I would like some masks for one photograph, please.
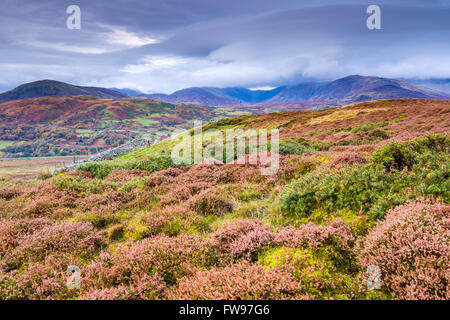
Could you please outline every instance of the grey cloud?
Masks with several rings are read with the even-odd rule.
[[[45,0],[40,2],[21,0],[3,0],[3,9],[0,15],[0,74],[0,88],[17,85],[22,82],[46,78],[55,78],[77,84],[93,84],[118,87],[129,87],[147,91],[171,91],[190,85],[216,85],[269,86],[295,82],[305,79],[328,79],[352,73],[397,77],[450,77],[450,70],[448,37],[450,32],[450,1],[425,1],[408,0],[376,1],[382,8],[382,30],[372,31],[365,29],[366,7],[374,1],[338,1],[250,0],[214,1],[210,0],[92,1],[75,1]],[[139,39],[154,38],[161,42],[133,48],[107,40],[115,30],[121,30]],[[74,31],[65,29],[65,7],[74,2],[82,8],[82,30]]]

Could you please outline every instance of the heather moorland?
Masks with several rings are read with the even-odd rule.
[[[169,138],[146,148],[138,149],[112,160],[82,164],[77,170],[25,181],[7,178],[0,180],[0,299],[449,299],[450,201],[450,100],[391,99],[353,104],[348,106],[316,111],[293,111],[228,118],[207,124],[202,128],[223,131],[234,128],[247,129],[279,129],[279,169],[274,175],[261,175],[259,164],[232,162],[223,164],[213,161],[190,165],[175,164],[170,156],[178,138]],[[69,289],[66,285],[67,267],[77,265],[81,271],[81,289]],[[369,290],[366,284],[368,267],[376,265],[381,270],[381,288]],[[93,104],[89,110],[107,112],[114,110],[114,104],[104,107]],[[209,143],[204,141],[203,148],[208,149]]]

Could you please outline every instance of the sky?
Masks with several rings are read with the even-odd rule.
[[[23,83],[44,79],[52,79],[80,85],[135,89],[146,93],[170,93],[183,88],[195,86],[240,86],[250,88],[268,88],[307,81],[326,81],[353,74],[409,79],[450,78],[450,0],[252,0],[20,0],[0,0],[0,91],[9,90]],[[365,24],[369,16],[366,11],[368,5],[378,5],[381,10],[381,30],[369,30]],[[70,15],[65,12],[69,5],[78,5],[81,10],[81,29],[67,29],[66,22]]]

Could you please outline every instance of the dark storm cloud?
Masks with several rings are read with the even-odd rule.
[[[183,87],[197,85],[215,85],[270,86],[310,79],[328,79],[355,73],[394,77],[450,77],[449,45],[450,23],[450,1],[380,1],[344,1],[238,0],[229,1],[183,0],[116,1],[2,0],[0,18],[0,89],[43,78],[51,78],[73,83],[132,88],[148,91],[172,91]],[[369,4],[379,4],[382,9],[382,30],[371,31],[364,26],[368,16],[365,11]],[[82,30],[68,30],[65,26],[67,15],[64,10],[71,4],[80,5],[82,12]]]

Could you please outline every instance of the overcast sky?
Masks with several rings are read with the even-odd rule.
[[[450,78],[450,0],[246,0],[0,0],[0,90],[4,91],[23,83],[43,79],[54,79],[74,84],[136,89],[145,92],[170,92],[190,86],[242,86],[250,88],[268,87],[311,80],[328,80],[352,74],[356,74],[400,78]],[[367,6],[374,3],[381,7],[381,30],[368,30],[366,26]],[[66,8],[74,4],[81,8],[81,30],[68,30]]]

